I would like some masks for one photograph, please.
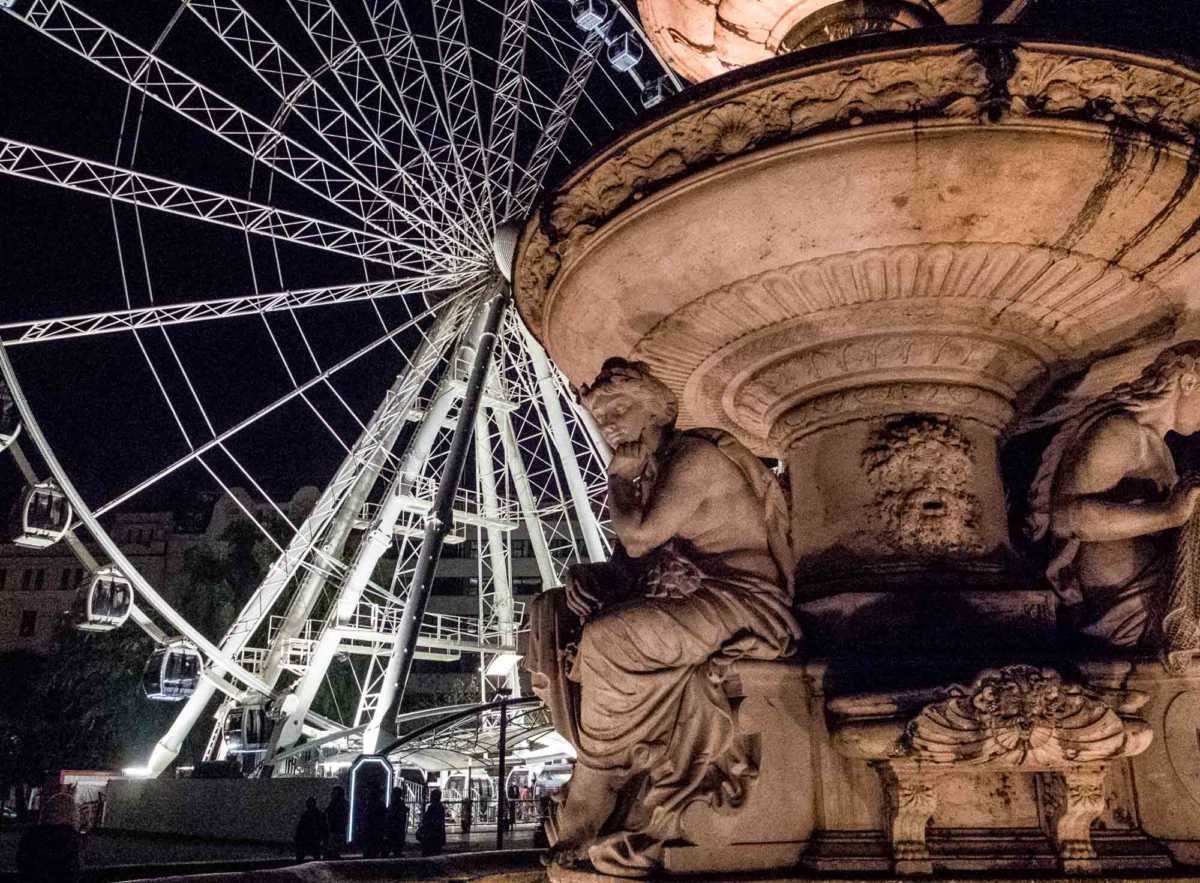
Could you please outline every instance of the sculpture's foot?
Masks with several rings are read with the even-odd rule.
[[[585,867],[589,865],[586,845],[559,842],[548,849],[541,858],[541,862],[544,867],[571,868]]]

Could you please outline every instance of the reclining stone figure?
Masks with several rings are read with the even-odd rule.
[[[761,461],[729,435],[715,430],[676,431],[676,398],[643,364],[611,358],[581,395],[615,452],[609,465],[610,518],[619,543],[610,562],[573,566],[565,588],[545,593],[534,602],[525,661],[536,692],[550,707],[555,726],[577,749],[576,768],[548,824],[553,860],[565,864],[589,860],[600,872],[643,877],[659,863],[664,842],[683,836],[681,816],[693,800],[736,807],[755,771],[739,739],[720,679],[735,658],[776,659],[793,653],[800,631],[791,610],[792,557],[788,540],[789,517],[783,487]]]

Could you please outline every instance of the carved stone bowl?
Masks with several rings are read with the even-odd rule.
[[[787,52],[850,36],[948,24],[955,25],[1016,21],[1030,0],[1004,0],[995,3],[982,0],[870,0],[755,0],[638,0],[638,12],[651,42],[675,70],[695,83]]]
[[[550,194],[523,232],[517,259],[517,300],[525,320],[572,383],[588,382],[607,356],[644,359],[680,397],[680,424],[724,427],[762,454],[787,458],[806,520],[803,554],[879,547],[954,557],[991,554],[1007,542],[994,438],[1012,417],[1014,403],[1059,368],[1172,323],[1186,310],[1200,252],[1199,72],[1173,61],[1099,47],[1041,40],[1009,28],[912,30],[796,53],[706,83],[593,158]],[[862,523],[887,494],[910,495],[891,527]],[[970,466],[964,471],[921,454],[940,445]],[[879,422],[927,414],[943,422],[889,428]],[[912,475],[877,461],[881,437]]]

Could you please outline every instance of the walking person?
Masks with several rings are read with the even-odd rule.
[[[388,813],[383,796],[383,790],[381,786],[374,784],[369,787],[359,826],[359,836],[356,838],[361,848],[364,858],[370,859],[383,857],[385,853]]]
[[[462,834],[469,837],[473,822],[473,800],[468,796],[463,799],[461,804],[460,825]]]
[[[295,833],[296,862],[303,862],[309,857],[316,860],[323,858],[326,852],[329,836],[329,830],[325,814],[319,809],[316,797],[309,797],[306,801],[305,809],[300,818]]]
[[[445,807],[442,802],[442,794],[440,789],[434,788],[430,794],[430,801],[424,811],[420,825],[417,830],[416,836],[421,848],[422,856],[440,855],[446,842],[445,821]]]
[[[341,858],[341,854],[345,847],[349,816],[349,805],[343,788],[339,786],[333,789],[325,813],[328,831],[328,844],[326,857],[333,859]]]
[[[392,791],[391,804],[388,810],[386,848],[385,855],[397,857],[402,856],[406,841],[408,822],[408,810],[405,802],[403,789],[395,787]]]

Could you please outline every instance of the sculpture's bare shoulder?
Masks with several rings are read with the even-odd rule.
[[[744,486],[744,479],[739,469],[729,458],[720,452],[715,444],[702,438],[684,435],[673,458],[671,471],[672,475],[681,477],[688,481],[710,489],[708,496],[717,491],[727,493],[730,488]]]
[[[1065,456],[1059,472],[1056,490],[1058,494],[1074,495],[1092,493],[1109,489],[1138,464],[1147,433],[1146,429],[1129,412],[1118,412],[1099,419],[1081,433]]]

